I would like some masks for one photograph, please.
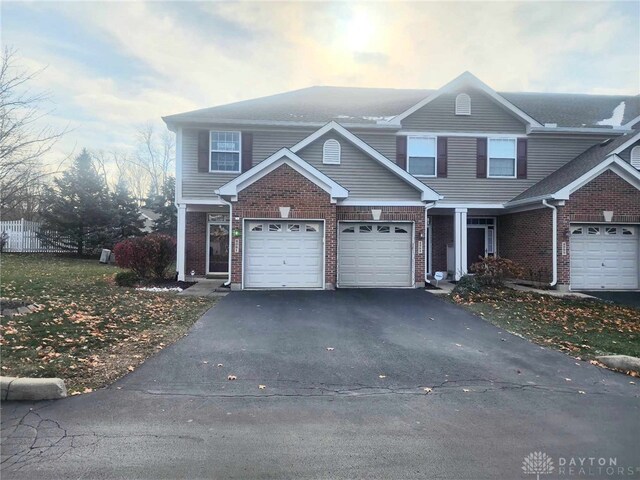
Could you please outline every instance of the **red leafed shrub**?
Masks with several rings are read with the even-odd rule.
[[[146,236],[127,239],[115,245],[114,251],[116,263],[119,267],[129,269],[133,271],[142,279],[160,279],[164,278],[169,267],[175,262],[176,254],[176,242],[174,238],[170,236],[162,234],[151,234]]]

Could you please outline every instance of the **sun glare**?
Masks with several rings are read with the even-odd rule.
[[[346,47],[353,51],[365,51],[369,49],[374,41],[376,32],[376,26],[374,20],[370,14],[363,10],[355,10],[346,26],[345,39]]]

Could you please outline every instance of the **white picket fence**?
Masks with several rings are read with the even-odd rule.
[[[38,222],[29,221],[23,219],[14,221],[0,221],[0,235],[5,231],[8,236],[8,240],[3,251],[8,252],[41,253],[63,253],[69,251],[61,247],[64,243],[66,239],[63,237],[57,237],[54,244],[45,244],[37,235],[41,228],[41,224]]]

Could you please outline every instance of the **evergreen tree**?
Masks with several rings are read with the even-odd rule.
[[[134,198],[130,194],[126,182],[120,181],[116,186],[114,191],[111,196],[114,212],[114,216],[112,219],[113,228],[112,241],[114,244],[126,238],[142,235],[142,230],[144,223],[141,217],[138,206]]]
[[[146,206],[159,215],[155,221],[154,231],[164,233],[172,236],[176,236],[177,226],[177,213],[175,203],[175,177],[168,177],[163,187],[161,195],[151,195],[147,200]]]
[[[46,189],[44,195],[44,210],[42,214],[44,224],[41,235],[45,241],[59,245],[80,255],[104,246],[111,246],[112,229],[115,210],[104,179],[95,169],[90,155],[84,148],[69,169],[59,178],[54,179],[54,185]]]

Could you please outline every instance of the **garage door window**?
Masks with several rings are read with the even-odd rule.
[[[281,232],[282,230],[282,225],[280,224],[269,224],[269,232]]]
[[[288,224],[287,229],[288,232],[299,232],[300,230],[300,224]]]
[[[615,227],[605,227],[605,234],[608,235],[616,235],[617,233],[617,228]]]
[[[633,229],[626,228],[622,228],[622,235],[633,235],[634,233]]]
[[[260,232],[263,231],[263,224],[259,223],[250,223],[249,226],[250,231]]]
[[[319,230],[319,225],[315,224],[306,224],[305,231],[308,232],[318,232]]]
[[[403,233],[405,234],[409,232],[404,228],[400,227],[395,227],[395,233]]]
[[[362,233],[370,233],[374,230],[373,229],[371,225],[361,225],[359,228],[359,232]]]
[[[600,227],[588,227],[588,232],[587,230],[588,235],[600,235]]]
[[[377,229],[378,233],[390,233],[390,231],[391,231],[389,226],[377,226]]]
[[[571,233],[573,234],[571,235],[581,235],[585,232],[583,232],[583,227],[575,227],[577,228],[573,228]]]
[[[342,229],[342,233],[355,233],[355,227],[353,226],[349,226],[351,227],[346,227]]]

